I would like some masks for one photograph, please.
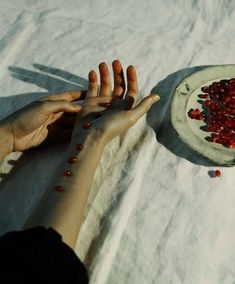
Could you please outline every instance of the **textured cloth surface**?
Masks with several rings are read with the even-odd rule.
[[[130,63],[137,67],[141,98],[152,90],[160,93],[161,100],[152,110],[124,135],[114,140],[106,148],[93,183],[86,215],[77,244],[77,254],[88,267],[91,283],[100,284],[128,283],[145,284],[155,283],[226,284],[235,283],[235,248],[234,244],[235,226],[235,180],[234,169],[218,167],[222,172],[221,178],[209,178],[208,171],[215,169],[214,165],[197,155],[180,142],[169,122],[171,96],[176,86],[188,75],[203,68],[194,66],[203,66],[233,63],[235,58],[234,47],[235,1],[209,0],[188,1],[132,0],[119,1],[113,0],[59,0],[9,1],[0,0],[0,82],[1,88],[0,119],[27,104],[50,93],[66,90],[85,89],[87,85],[87,73],[103,61],[110,63],[118,57],[126,68]],[[0,234],[13,230],[20,229],[45,190],[49,190],[52,177],[67,145],[46,148],[42,153],[36,150],[19,157],[18,153],[10,156],[3,162],[1,170],[0,211]]]
[[[72,249],[62,242],[61,236],[52,228],[46,229],[42,227],[36,227],[26,230],[7,233],[0,238],[0,264],[1,283],[4,278],[4,283],[72,283],[88,284],[87,272],[83,264],[81,263]]]

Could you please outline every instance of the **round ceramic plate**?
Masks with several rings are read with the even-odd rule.
[[[206,68],[184,79],[176,89],[173,98],[171,106],[171,120],[173,125],[181,140],[194,150],[201,154],[205,157],[221,165],[228,166],[235,165],[235,149],[229,149],[220,144],[213,142],[208,142],[205,138],[209,136],[209,133],[200,129],[201,126],[206,124],[202,121],[188,118],[188,110],[198,108],[202,111],[202,105],[197,101],[199,100],[198,95],[202,94],[201,87],[206,85],[210,85],[212,82],[219,81],[223,79],[235,78],[235,65],[222,65],[220,66],[215,66]]]

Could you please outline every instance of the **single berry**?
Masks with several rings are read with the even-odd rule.
[[[77,157],[73,156],[71,157],[69,157],[68,162],[71,163],[76,163],[77,161]]]
[[[65,173],[63,175],[67,177],[73,176],[72,175],[72,174],[71,170],[67,170],[63,172]]]
[[[221,175],[221,174],[220,170],[215,170],[214,174],[216,177],[220,177]]]
[[[60,192],[62,192],[64,189],[62,186],[58,185],[55,186],[55,191]]]
[[[77,144],[76,147],[77,150],[82,150],[83,148],[83,144]]]
[[[86,129],[90,128],[91,126],[92,125],[88,122],[84,124],[83,123],[83,128]]]

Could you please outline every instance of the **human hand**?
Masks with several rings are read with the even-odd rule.
[[[80,111],[82,107],[72,103],[72,101],[79,99],[81,96],[81,91],[70,91],[72,92],[67,92],[50,96],[40,101],[36,101],[7,117],[4,123],[8,127],[11,139],[11,151],[22,151],[45,143],[64,140],[70,136],[71,138],[73,124],[76,116],[72,117],[71,115]]]
[[[127,88],[126,85],[123,70],[121,63],[117,60],[115,60],[112,65],[113,69],[114,83],[113,91],[111,91],[111,81],[108,66],[104,63],[99,64],[100,79],[101,83],[99,93],[98,90],[98,81],[96,72],[92,70],[89,74],[89,85],[88,92],[81,111],[77,116],[72,137],[72,144],[76,143],[76,139],[81,132],[82,128],[83,127],[92,129],[101,137],[105,144],[109,142],[114,138],[125,132],[129,128],[135,124],[139,118],[145,114],[151,107],[154,103],[160,99],[158,95],[150,95],[142,99],[136,106],[136,102],[138,91],[137,77],[135,69],[133,66],[129,66],[126,71],[127,75]]]

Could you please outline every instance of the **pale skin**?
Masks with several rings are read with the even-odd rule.
[[[123,69],[121,64],[117,59],[112,64],[114,80],[114,84],[113,91],[111,86],[110,73],[108,67],[104,62],[99,65],[100,81],[100,90],[98,87],[98,80],[96,72],[93,69],[89,74],[89,87],[82,107],[74,107],[72,101],[81,97],[81,93],[77,92],[65,93],[52,96],[28,109],[22,113],[16,114],[2,122],[2,130],[6,134],[7,140],[12,146],[2,152],[2,157],[12,151],[22,151],[29,148],[37,146],[44,142],[47,138],[48,134],[48,125],[62,118],[65,112],[77,113],[75,123],[70,116],[70,120],[74,125],[71,141],[64,159],[60,165],[57,173],[52,182],[51,186],[43,197],[25,225],[25,228],[37,226],[52,227],[62,235],[62,240],[72,248],[74,248],[77,240],[94,175],[104,150],[107,144],[116,137],[124,133],[132,126],[150,109],[153,104],[159,100],[159,96],[155,95],[151,95],[147,96],[136,105],[138,90],[136,71],[132,65],[127,68],[127,85],[125,82]],[[75,156],[79,159],[73,164],[68,163],[68,157]],[[62,192],[58,192],[53,189],[57,184],[63,187]],[[71,170],[72,176],[68,177],[63,175],[65,170]],[[76,150],[76,145],[79,143],[84,145],[82,150]],[[28,127],[29,121],[37,112],[37,117]],[[84,130],[83,126],[88,122],[92,125]]]

